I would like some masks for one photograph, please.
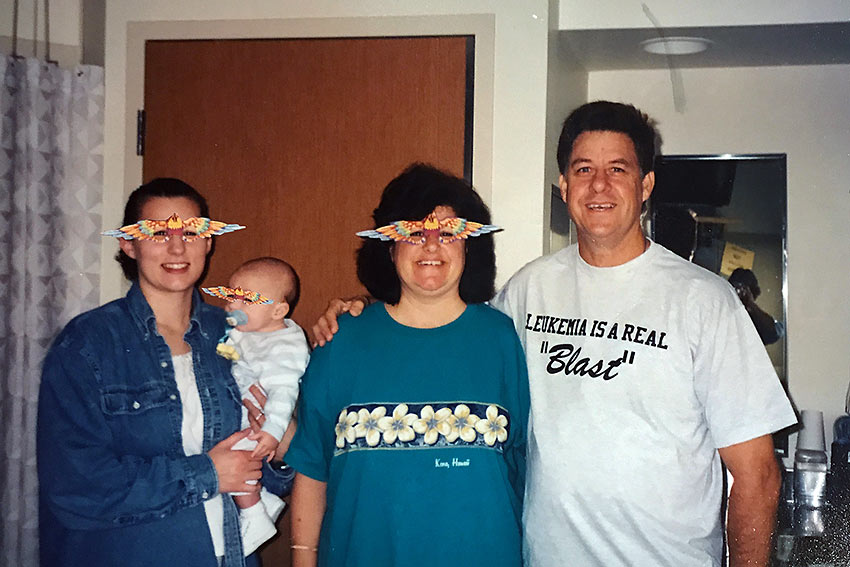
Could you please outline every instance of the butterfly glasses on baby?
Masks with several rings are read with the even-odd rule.
[[[450,217],[439,221],[435,210],[420,221],[411,221],[401,220],[375,229],[356,232],[357,236],[388,241],[404,242],[409,244],[420,245],[425,243],[428,233],[437,233],[441,244],[447,244],[455,241],[488,233],[503,230],[498,225],[484,224],[457,217]]]
[[[149,240],[159,243],[167,243],[172,236],[177,236],[187,243],[203,238],[207,238],[242,229],[246,226],[215,221],[205,217],[192,217],[184,220],[175,212],[171,217],[165,220],[141,220],[136,223],[119,228],[102,232],[103,236],[115,237],[127,240]]]
[[[266,297],[254,291],[248,290],[244,290],[240,287],[232,288],[224,286],[216,286],[208,288],[201,288],[201,290],[211,296],[226,300],[228,302],[242,301],[246,304],[273,304],[274,300]]]

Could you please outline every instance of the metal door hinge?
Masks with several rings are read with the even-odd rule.
[[[145,113],[144,109],[139,109],[137,112],[137,117],[136,154],[138,156],[144,156],[145,136]]]

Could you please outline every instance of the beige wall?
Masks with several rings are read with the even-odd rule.
[[[834,419],[844,413],[844,400],[850,378],[850,300],[847,295],[850,288],[850,136],[850,65],[828,66],[681,70],[685,97],[684,112],[674,110],[668,71],[628,71],[594,72],[589,75],[589,98],[621,100],[634,103],[658,120],[664,140],[664,153],[787,153],[788,197],[788,363],[790,391],[798,408],[824,410],[828,444]]]
[[[251,28],[269,33],[270,27],[279,26],[278,37],[297,36],[300,28],[312,35],[349,35],[360,34],[375,35],[463,33],[463,16],[476,15],[491,20],[492,38],[490,46],[482,45],[476,61],[489,67],[476,76],[476,106],[480,96],[491,101],[489,108],[475,107],[474,179],[494,211],[494,220],[507,230],[497,240],[500,282],[543,250],[543,194],[546,184],[544,177],[548,4],[543,0],[516,2],[509,0],[434,1],[426,3],[379,0],[359,2],[339,1],[300,2],[296,1],[260,0],[248,3],[217,0],[173,2],[169,0],[110,0],[107,5],[106,44],[105,186],[108,192],[104,200],[104,223],[108,226],[118,223],[124,196],[139,180],[137,157],[128,156],[130,141],[128,126],[135,108],[128,108],[128,83],[137,90],[141,70],[127,65],[139,54],[128,50],[128,25],[137,27],[144,22],[179,22],[171,26],[170,35],[181,28],[180,21],[209,22],[227,37],[251,37]],[[102,300],[107,300],[120,295],[123,283],[111,259],[116,244],[104,242]],[[462,23],[452,25],[452,16]]]
[[[62,44],[79,46],[81,41],[81,0],[51,0],[49,4],[50,16],[50,34],[53,41]],[[43,41],[44,25],[44,10],[45,0],[17,0],[19,8],[18,28],[19,38],[32,40],[36,38]],[[13,8],[16,0],[0,0],[0,35],[11,37],[13,26]]]
[[[557,183],[559,172],[556,157],[557,144],[564,119],[570,111],[587,101],[588,73],[576,60],[558,31],[558,0],[550,0],[550,25],[547,94],[545,162],[545,175],[546,195],[543,202],[544,227],[546,231],[544,238],[544,252],[549,253],[567,246],[570,242],[568,235],[562,235],[548,229],[553,207],[560,208],[564,206],[560,201],[553,202],[549,195],[550,186]]]
[[[654,0],[650,2],[614,0],[560,0],[559,26],[561,30],[574,29],[603,29],[654,28],[653,17],[662,27],[735,26],[799,23],[837,22],[850,20],[850,3],[845,0],[807,0],[803,2],[767,0],[717,0],[710,2],[699,0]],[[651,17],[645,12],[645,4]]]
[[[62,66],[70,67],[80,63],[82,50],[81,0],[51,0],[49,6],[50,58],[59,62]],[[17,54],[25,56],[45,57],[45,21],[44,16],[45,0],[18,0],[18,31]],[[13,17],[15,0],[0,0],[0,53],[12,53]]]

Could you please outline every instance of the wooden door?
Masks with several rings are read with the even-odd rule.
[[[270,254],[292,263],[301,277],[302,295],[293,318],[307,330],[332,297],[348,296],[362,291],[355,274],[354,253],[359,244],[355,231],[372,227],[371,214],[386,183],[412,161],[428,162],[468,178],[471,167],[471,37],[408,37],[400,38],[147,41],[145,52],[145,103],[146,125],[143,167],[144,181],[160,176],[179,177],[197,188],[209,200],[212,219],[243,224],[248,229],[216,238],[215,251],[205,285],[225,285],[231,272],[245,260]],[[266,565],[289,565],[288,515],[279,525],[282,534],[261,552]]]
[[[330,298],[360,293],[352,258],[359,243],[354,232],[371,227],[370,215],[385,184],[412,161],[427,161],[461,175],[470,169],[465,159],[472,141],[466,136],[468,91],[467,50],[471,40],[465,37],[428,37],[422,38],[167,41],[150,41],[146,43],[144,180],[160,176],[178,176],[199,189],[209,200],[214,219],[245,224],[246,230],[216,238],[216,249],[205,285],[225,285],[229,275],[243,260],[271,254],[289,261],[300,274],[303,294],[293,319],[309,327]]]

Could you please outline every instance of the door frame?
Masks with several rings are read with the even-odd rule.
[[[142,179],[142,157],[136,155],[136,112],[144,106],[144,43],[149,40],[212,39],[333,38],[472,35],[475,39],[473,75],[474,79],[472,125],[472,178],[478,191],[485,203],[491,204],[493,177],[493,124],[494,108],[493,93],[495,61],[495,15],[473,15],[346,18],[183,21],[129,22],[127,32],[124,163],[123,173],[124,189],[121,206],[131,190],[140,184]]]
[[[135,185],[138,176],[125,175],[125,155],[132,156],[134,120],[135,99],[127,110],[128,52],[141,52],[137,41],[135,49],[128,49],[128,28],[142,22],[173,22],[169,35],[180,38],[180,28],[190,29],[196,20],[227,20],[231,29],[244,27],[243,19],[336,18],[333,24],[315,24],[312,29],[290,30],[292,36],[314,35],[315,26],[335,26],[340,29],[351,22],[352,30],[332,30],[337,37],[368,33],[378,36],[412,33],[477,35],[477,95],[475,147],[473,179],[485,195],[495,217],[511,236],[497,239],[497,285],[502,283],[521,266],[543,252],[543,241],[548,229],[543,198],[551,180],[547,174],[552,130],[559,127],[560,115],[586,99],[586,72],[572,65],[557,42],[557,9],[543,0],[519,3],[490,1],[409,3],[384,0],[366,3],[338,2],[299,3],[261,1],[247,9],[242,3],[213,0],[203,3],[110,2],[106,17],[106,106],[104,114],[104,171],[103,228],[119,226],[126,193]],[[117,246],[106,238],[101,247],[102,271],[100,300],[106,302],[122,295],[123,280],[114,258]],[[140,81],[141,66],[137,61],[133,81]],[[273,24],[284,30],[286,22]],[[381,26],[380,30],[362,30]]]
[[[493,187],[494,115],[496,14],[470,14],[466,15],[444,15],[274,19],[241,20],[237,19],[178,21],[127,21],[124,87],[124,126],[123,147],[116,163],[121,170],[122,190],[104,191],[103,207],[105,226],[110,225],[110,217],[114,217],[114,223],[120,223],[121,212],[130,192],[141,184],[142,176],[142,157],[136,155],[136,112],[144,105],[144,50],[146,40],[213,39],[325,38],[382,37],[465,35],[474,36],[474,84],[472,128],[472,177],[477,190],[486,204],[492,208]],[[101,280],[101,300],[106,301],[125,294],[130,287],[118,268],[105,260]],[[108,241],[102,244],[102,258],[106,260],[115,254]]]
[[[484,202],[493,209],[495,52],[496,36],[496,14],[453,14],[445,15],[361,17],[194,20],[156,21],[127,21],[123,101],[124,105],[122,149],[111,153],[113,166],[108,167],[116,176],[105,170],[105,180],[121,178],[122,189],[104,191],[103,207],[104,227],[118,226],[126,199],[131,191],[140,185],[142,178],[142,157],[136,155],[136,112],[144,105],[144,49],[146,40],[213,39],[330,38],[468,35],[475,37],[473,114],[472,125],[472,179]],[[103,239],[102,250],[101,302],[125,295],[129,285],[116,265],[108,261],[115,253],[114,244]]]

